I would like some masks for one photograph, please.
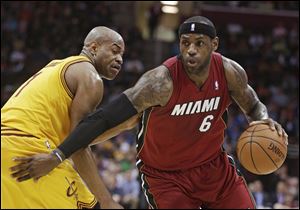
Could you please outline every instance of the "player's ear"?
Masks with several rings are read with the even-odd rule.
[[[84,47],[93,55],[95,55],[97,51],[98,46],[97,42],[94,41],[86,44],[85,45]]]
[[[213,51],[216,51],[218,47],[219,41],[219,39],[216,35],[216,37],[212,39],[212,45]]]
[[[96,42],[92,42],[91,45],[90,44],[92,54],[96,54],[98,46]]]

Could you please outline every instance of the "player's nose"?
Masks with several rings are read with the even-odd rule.
[[[121,55],[118,55],[116,59],[116,61],[120,66],[123,62],[123,59]]]
[[[188,51],[189,56],[195,56],[197,52],[195,47],[192,43],[189,47],[187,53]]]

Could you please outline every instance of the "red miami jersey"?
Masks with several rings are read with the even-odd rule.
[[[141,122],[137,138],[137,165],[141,162],[154,168],[167,171],[182,170],[196,167],[217,157],[222,150],[222,146],[224,139],[224,132],[226,125],[222,117],[231,102],[227,86],[221,53],[213,53],[211,59],[209,74],[207,79],[200,89],[195,83],[189,78],[183,66],[181,59],[177,56],[168,59],[162,64],[168,68],[173,81],[173,92],[170,99],[166,105],[162,107],[160,106],[152,107],[144,111]]]

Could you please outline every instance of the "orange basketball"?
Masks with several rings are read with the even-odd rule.
[[[243,167],[249,171],[255,174],[262,175],[269,174],[275,171],[282,165],[286,158],[287,152],[287,146],[284,142],[284,136],[279,136],[276,130],[272,131],[267,124],[258,124],[249,127],[242,133],[238,141],[236,150],[238,158]]]

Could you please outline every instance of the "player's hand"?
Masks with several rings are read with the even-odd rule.
[[[11,172],[12,172],[11,177],[16,178],[18,182],[20,182],[33,178],[35,182],[36,181],[41,177],[48,174],[51,171],[57,166],[61,163],[60,162],[56,156],[52,154],[38,154],[33,156],[25,157],[17,157],[13,158],[14,161],[18,163],[18,164],[10,168]]]
[[[124,209],[124,207],[123,207],[112,199],[111,199],[108,201],[104,202],[100,204],[102,210],[103,209]]]
[[[271,130],[276,130],[279,136],[283,136],[285,140],[285,144],[288,145],[288,136],[284,129],[283,128],[279,123],[275,121],[271,118],[267,118],[269,119],[266,119],[258,121],[253,121],[248,125],[251,126],[258,124],[268,124]]]

